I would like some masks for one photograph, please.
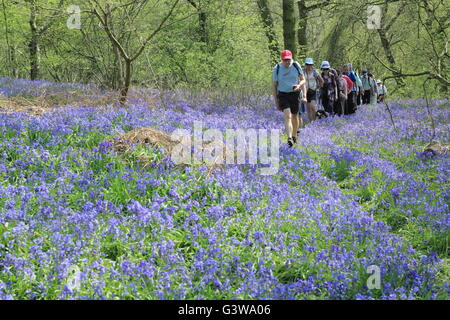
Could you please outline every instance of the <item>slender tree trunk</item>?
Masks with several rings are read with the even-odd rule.
[[[37,26],[37,9],[35,0],[30,0],[31,6],[30,18],[29,22],[31,30],[31,38],[29,43],[30,63],[30,76],[31,80],[35,80],[39,78],[39,67],[40,62],[39,51],[40,51],[39,46],[39,32]]]
[[[121,97],[120,101],[123,103],[124,102],[126,102],[129,89],[131,81],[131,66],[132,60],[130,59],[125,59],[125,76],[123,88],[121,90]]]
[[[12,52],[9,40],[9,28],[6,10],[6,6],[5,5],[4,0],[2,0],[3,13],[5,25],[5,38],[7,47],[6,49],[8,65],[9,72],[7,73],[11,76],[12,72],[13,74],[14,67],[12,63],[12,59],[11,54]]]
[[[299,20],[297,32],[298,32],[297,38],[298,38],[299,51],[298,54],[300,58],[305,58],[307,54],[308,48],[307,28],[308,24],[308,19],[309,13],[317,9],[321,9],[326,7],[331,4],[330,0],[322,0],[308,6],[307,5],[306,0],[297,0],[297,3],[299,15]]]
[[[259,8],[259,12],[264,26],[266,36],[268,40],[268,45],[271,56],[272,61],[274,64],[278,62],[279,56],[279,45],[274,29],[274,25],[272,17],[269,8],[267,0],[256,0]]]
[[[283,0],[283,29],[284,45],[285,49],[290,50],[296,56],[296,35],[295,28],[296,26],[294,6],[294,0]]]
[[[188,0],[189,3],[197,10],[199,27],[198,31],[200,42],[202,42],[206,44],[208,44],[207,22],[207,14],[203,8],[201,7],[200,0],[197,4],[194,0]]]
[[[114,71],[112,77],[112,88],[116,90],[117,89],[122,87],[123,79],[123,73],[122,60],[120,55],[119,50],[117,47],[113,46],[114,58]]]
[[[15,46],[12,46],[8,49],[10,49],[11,67],[12,71],[12,77],[14,78],[18,78],[18,70],[16,58],[16,53]]]
[[[381,28],[377,30],[383,47],[386,57],[391,66],[391,67],[395,68],[396,63],[388,38],[387,40],[387,36],[383,28]]]
[[[207,24],[207,16],[206,12],[203,11],[203,9],[199,9],[198,17],[199,19],[199,27],[200,41],[206,44],[208,44]]]
[[[384,4],[382,11],[381,22],[381,28],[377,29],[384,52],[391,68],[397,72],[393,74],[395,75],[399,75],[401,73],[398,70],[395,59],[394,54],[392,50],[390,41],[388,40],[386,26],[386,20],[388,8],[388,4]],[[402,86],[406,85],[405,84],[402,78],[396,78],[397,85]]]
[[[397,69],[396,62],[391,46],[384,29],[382,28],[381,28],[377,30],[381,41],[384,52],[391,68],[396,71],[393,75],[398,75],[402,73]],[[396,78],[395,80],[399,86],[405,86],[404,82],[402,78]]]
[[[297,33],[298,31],[298,47],[299,45],[298,52],[298,59],[302,59],[306,58],[308,48],[307,43],[307,25],[308,13],[306,5],[305,0],[299,0],[297,3],[298,7],[299,17],[298,28]]]

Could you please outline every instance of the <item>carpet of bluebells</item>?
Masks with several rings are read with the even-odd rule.
[[[67,93],[68,91],[79,90],[90,90],[97,89],[97,86],[93,84],[61,83],[59,83],[42,80],[31,81],[27,79],[12,79],[5,77],[0,77],[0,95],[7,97],[23,96],[32,97],[40,96],[44,94]]]
[[[247,108],[177,100],[154,107],[144,103],[132,103],[129,107],[61,106],[53,112],[36,117],[23,112],[0,114],[0,299],[448,299],[450,216],[449,176],[450,155],[422,152],[432,133],[423,100],[389,102],[397,126],[394,130],[383,105],[362,106],[355,115],[318,120],[302,129],[299,145],[291,149],[281,143],[279,172],[275,175],[261,176],[257,165],[234,165],[211,173],[203,166],[178,168],[156,148],[139,147],[127,155],[117,154],[106,140],[138,127],[152,127],[170,133],[177,128],[192,128],[194,121],[202,120],[206,128],[252,128],[283,129],[282,115],[265,99]],[[436,140],[449,144],[450,105],[448,100],[433,102],[431,106],[436,126]],[[63,92],[67,85],[0,79],[10,84],[0,88],[5,96],[38,92],[44,87]],[[368,288],[369,266],[380,267],[381,288]],[[135,160],[142,154],[159,159],[153,165],[144,167]]]

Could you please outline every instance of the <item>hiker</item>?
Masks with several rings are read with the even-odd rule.
[[[354,73],[352,68],[352,64],[348,64],[344,66],[344,72],[345,70],[347,76],[353,83],[352,89],[349,89],[347,100],[346,108],[347,114],[353,114],[356,110],[355,102],[356,98],[356,77]]]
[[[333,114],[334,103],[337,99],[337,92],[336,79],[334,74],[330,70],[330,65],[328,61],[323,61],[321,64],[321,69],[322,71],[321,76],[324,82],[321,95],[324,110],[329,114]]]
[[[381,79],[377,80],[378,96],[378,103],[383,102],[384,102],[385,95],[387,94],[387,88],[383,85]]]
[[[369,81],[370,87],[370,104],[376,104],[377,102],[377,92],[378,92],[375,78],[374,78],[373,74],[369,73],[368,74]]]
[[[362,96],[363,92],[362,85],[363,87],[362,82],[360,76],[359,77],[358,72],[355,72],[356,82],[357,90],[357,94],[356,105],[359,106],[362,104]]]
[[[307,112],[306,103],[304,103],[302,97],[306,96],[306,92],[303,92],[306,87],[304,86],[303,86],[300,91],[299,98],[300,96],[300,103],[298,116],[299,122],[299,127],[297,131],[297,138],[300,134],[300,129],[304,128],[305,124],[304,121],[306,121],[309,119],[304,119],[305,115],[307,115]],[[304,62],[301,66],[301,69],[304,70],[305,66]]]
[[[339,85],[338,94],[338,98],[337,102],[338,102],[335,112],[340,116],[345,114],[345,108],[348,92],[348,87],[347,80],[344,77],[344,73],[341,68],[337,68],[338,76],[338,81]],[[352,81],[346,76],[345,76],[348,80],[350,82]]]
[[[305,63],[305,67],[306,91],[307,103],[306,105],[308,118],[310,122],[314,121],[316,118],[317,92],[317,89],[323,86],[324,82],[321,76],[314,67],[314,62],[312,58],[306,58]]]
[[[351,63],[349,64],[349,68],[351,75],[354,77],[350,77],[350,78],[353,82],[353,90],[352,88],[353,96],[353,112],[350,113],[352,113],[356,112],[357,108],[357,98],[359,87],[358,82],[360,82],[360,78],[359,77],[353,69],[353,67]]]
[[[333,114],[337,114],[339,109],[340,109],[339,94],[340,89],[341,91],[340,82],[338,81],[339,75],[339,74],[337,70],[331,67],[330,68],[330,72],[334,75],[336,88],[337,90],[337,95],[333,104],[332,109],[333,110],[332,112]]]
[[[363,94],[363,99],[362,103],[364,104],[368,104],[370,103],[371,89],[369,76],[367,70],[363,70],[362,82],[363,86],[364,93]]]
[[[306,91],[305,86],[305,80],[303,71],[298,63],[293,60],[292,53],[288,50],[284,50],[281,54],[282,62],[276,64],[272,72],[273,92],[276,108],[284,112],[284,119],[286,132],[288,139],[288,144],[291,148],[297,141],[297,135],[300,124],[299,113],[299,103],[301,99],[306,104],[306,99],[305,95]]]
[[[345,102],[344,111],[344,115],[348,115],[349,114],[348,105],[348,97],[350,93],[353,88],[353,84],[354,85],[350,78],[347,76],[347,72],[345,71],[343,71],[342,73],[342,77],[343,77],[347,84],[347,97]],[[344,69],[345,70],[345,66]]]

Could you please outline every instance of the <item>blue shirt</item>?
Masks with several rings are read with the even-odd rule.
[[[300,80],[300,75],[303,75],[303,71],[298,63],[297,64],[299,71],[297,69],[293,64],[293,61],[287,69],[283,63],[279,63],[279,70],[277,75],[277,65],[273,68],[272,75],[272,82],[278,82],[277,90],[281,92],[293,92],[293,86],[299,84]]]
[[[362,85],[361,79],[358,74],[355,73],[356,81],[356,85],[359,87],[363,86]]]
[[[370,85],[368,76],[363,76],[362,81],[363,85],[363,89],[367,91],[368,90],[370,90]]]
[[[357,91],[356,84],[356,77],[354,73],[355,72],[348,72],[347,76],[348,74],[348,76],[354,84],[352,91],[353,92]]]

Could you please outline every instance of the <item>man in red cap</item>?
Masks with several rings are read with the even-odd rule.
[[[288,139],[288,144],[291,148],[297,141],[297,132],[299,128],[301,119],[299,116],[299,98],[301,93],[303,102],[306,103],[306,96],[305,80],[303,72],[299,64],[293,60],[292,53],[288,50],[284,50],[281,54],[282,62],[277,64],[273,69],[272,75],[273,87],[273,93],[276,106],[278,110],[282,110],[284,114],[285,126]]]

